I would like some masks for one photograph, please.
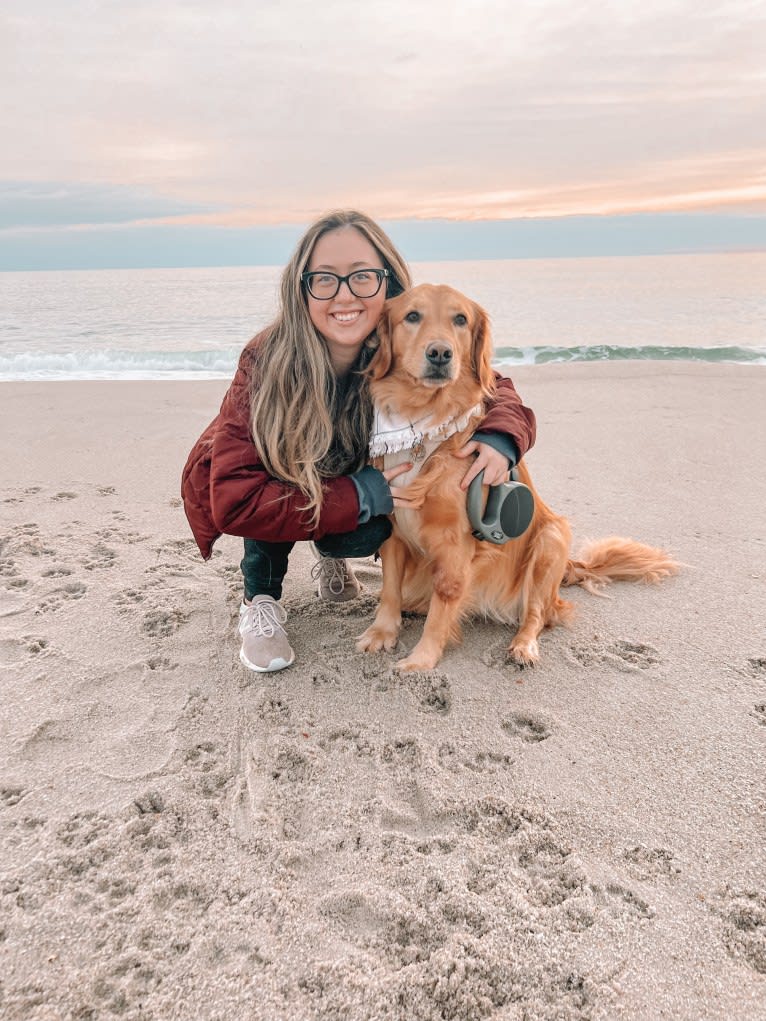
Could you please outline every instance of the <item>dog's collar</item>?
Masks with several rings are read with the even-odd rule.
[[[440,423],[433,424],[430,414],[414,422],[384,407],[375,406],[373,428],[369,446],[370,456],[375,457],[406,450],[412,450],[414,455],[423,450],[428,441],[439,443],[465,428],[472,417],[481,416],[483,409],[482,404],[478,404],[463,415],[450,418]]]

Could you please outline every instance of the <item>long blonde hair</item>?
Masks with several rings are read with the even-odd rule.
[[[408,266],[384,231],[367,215],[350,209],[327,213],[308,228],[283,272],[280,287],[280,309],[255,353],[254,387],[251,396],[251,430],[263,463],[271,475],[297,487],[306,497],[305,509],[311,511],[314,524],[318,521],[322,498],[322,479],[352,473],[365,465],[373,408],[363,372],[377,345],[374,332],[367,338],[351,371],[342,381],[337,378],[331,363],[327,346],[311,321],[301,276],[307,267],[315,244],[325,233],[352,226],[374,246],[388,272],[386,297],[393,297],[412,285]]]

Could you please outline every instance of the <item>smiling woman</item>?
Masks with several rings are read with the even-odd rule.
[[[274,322],[248,344],[240,358],[239,367],[219,413],[192,450],[182,476],[185,509],[202,554],[207,558],[221,532],[244,537],[244,597],[241,609],[242,663],[259,672],[283,669],[294,661],[285,629],[286,612],[279,602],[290,551],[297,540],[312,540],[318,559],[315,569],[319,596],[335,602],[355,598],[361,589],[345,558],[372,555],[391,534],[390,512],[411,505],[406,487],[391,488],[392,481],[413,467],[409,462],[381,471],[367,464],[372,412],[366,369],[378,344],[376,329],[387,300],[411,286],[409,269],[386,234],[369,217],[349,210],[326,215],[307,230],[282,275],[279,312]],[[510,380],[495,374],[481,429],[461,449],[467,460],[464,484],[483,470],[486,484],[499,483],[534,441],[534,415],[522,404]]]
[[[303,276],[307,291],[307,303],[311,321],[326,343],[333,369],[338,377],[345,375],[358,357],[363,342],[374,330],[381,316],[387,292],[381,286],[388,271],[383,268],[381,256],[371,242],[354,227],[346,227],[324,234],[315,244],[309,263],[309,269]]]

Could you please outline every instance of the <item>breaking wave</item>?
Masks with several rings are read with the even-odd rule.
[[[123,379],[128,380],[171,379],[182,380],[231,378],[235,370],[241,346],[211,350],[181,351],[128,351],[114,350],[66,352],[32,352],[0,354],[0,381]],[[503,347],[496,349],[493,361],[496,366],[537,365],[555,363],[635,360],[680,361],[766,365],[766,349],[731,347],[629,346],[601,345],[566,347],[544,345],[517,348]]]

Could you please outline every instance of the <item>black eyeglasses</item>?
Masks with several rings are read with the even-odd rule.
[[[389,275],[389,271],[385,269],[361,269],[345,276],[340,275],[327,271],[318,271],[304,272],[301,277],[302,282],[306,285],[311,295],[318,300],[328,300],[334,298],[339,292],[341,285],[345,282],[353,295],[359,298],[371,298],[378,293],[383,282]]]

